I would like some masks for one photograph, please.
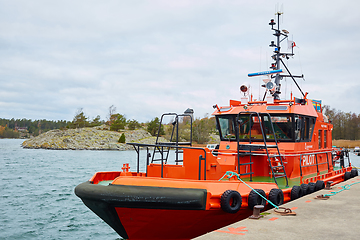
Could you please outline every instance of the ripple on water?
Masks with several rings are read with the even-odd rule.
[[[74,189],[77,185],[90,179],[96,171],[111,171],[120,169],[121,163],[120,159],[126,159],[127,163],[133,156],[132,152],[80,151],[65,151],[34,149],[24,149],[19,146],[23,140],[0,139],[0,167],[0,178],[2,185],[0,189],[0,205],[5,207],[0,208],[0,239],[99,239],[121,239],[118,234],[86,207],[79,198],[75,196]]]

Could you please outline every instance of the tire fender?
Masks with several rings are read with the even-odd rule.
[[[302,196],[304,196],[310,193],[310,190],[308,185],[304,183],[300,185],[301,190],[302,192]]]
[[[300,186],[293,185],[295,186],[292,187],[291,194],[291,200],[294,200],[299,198],[303,195],[301,195],[301,190]]]
[[[315,192],[316,184],[317,183],[311,182],[309,184],[308,182],[309,192],[310,193],[311,193]]]
[[[265,190],[259,189],[255,189],[255,191],[253,190],[249,193],[248,200],[248,205],[251,210],[253,210],[254,206],[257,205],[263,205],[265,208],[266,202],[266,195],[264,191]],[[263,196],[265,198],[260,197],[256,192],[257,192]]]
[[[278,189],[274,188],[270,190],[269,197],[269,201],[270,201],[277,206],[279,206],[283,204],[284,200],[284,195],[282,190],[280,189]]]
[[[346,181],[350,179],[351,177],[351,172],[345,172],[344,175],[344,181]]]
[[[317,191],[325,188],[325,184],[324,181],[320,180],[318,180],[315,184],[315,191]]]
[[[351,172],[351,178],[358,176],[358,170],[356,169],[352,169]]]
[[[236,213],[240,210],[242,203],[242,198],[239,192],[232,190],[226,190],[221,196],[220,203],[222,210],[228,213],[232,213],[232,214]]]

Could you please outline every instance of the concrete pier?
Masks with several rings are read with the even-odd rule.
[[[321,190],[285,204],[281,207],[286,207],[291,209],[296,212],[296,216],[285,216],[275,213],[273,209],[266,211],[264,216],[258,220],[252,219],[246,219],[201,236],[194,239],[199,240],[219,240],[223,239],[230,240],[242,240],[249,239],[253,240],[280,239],[360,239],[360,233],[359,229],[360,221],[360,176],[359,176],[342,183],[332,186],[330,190]],[[350,189],[344,190],[326,200],[314,199],[319,195],[341,190],[341,186],[350,185]]]

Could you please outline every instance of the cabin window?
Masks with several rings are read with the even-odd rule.
[[[222,140],[236,140],[236,135],[235,126],[234,121],[235,123],[235,116],[233,115],[225,115],[223,116],[219,116],[218,119],[220,129],[220,135]]]
[[[323,143],[322,134],[322,130],[319,130],[318,133],[318,145],[320,150],[322,147],[322,141]]]
[[[271,123],[272,122],[275,134],[277,140],[285,140],[289,141],[293,140],[293,136],[294,134],[292,122],[293,122],[293,117],[290,115],[283,114],[285,115],[271,115],[271,122],[268,115],[260,115],[261,121],[259,121],[259,117],[257,115],[253,115],[250,121],[250,115],[241,115],[239,119],[238,130],[239,128],[239,137],[240,141],[244,139],[249,139],[251,134],[251,141],[263,141],[263,137],[261,128],[262,126],[267,141],[274,141],[274,134],[272,128]],[[263,122],[261,127],[260,122]]]
[[[315,121],[316,119],[312,117],[307,117],[303,116],[295,115],[295,140],[298,141],[311,141],[312,135],[314,129]]]
[[[249,139],[251,135],[251,140],[262,139],[263,139],[260,123],[258,116],[251,116],[251,118],[250,119],[250,115],[240,115],[238,124],[239,134],[239,138],[240,140],[245,139]]]
[[[271,115],[271,121],[273,124],[273,126],[277,140],[291,140],[293,139],[293,135],[292,118],[290,115]],[[274,136],[268,116],[264,116],[264,129],[266,134],[266,138],[269,139],[274,139]]]
[[[324,148],[327,148],[327,130],[324,130]]]

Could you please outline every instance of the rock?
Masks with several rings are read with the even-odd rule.
[[[136,142],[148,144],[155,144],[156,137],[151,136],[145,129],[133,130],[123,130],[119,132],[109,131],[106,125],[89,128],[85,128],[61,130],[52,130],[44,133],[36,137],[27,140],[22,143],[23,148],[38,148],[59,150],[68,149],[78,150],[82,149],[91,150],[133,150],[133,146],[122,143],[117,143],[122,133],[125,133],[126,142]],[[166,141],[164,138],[160,141]]]

